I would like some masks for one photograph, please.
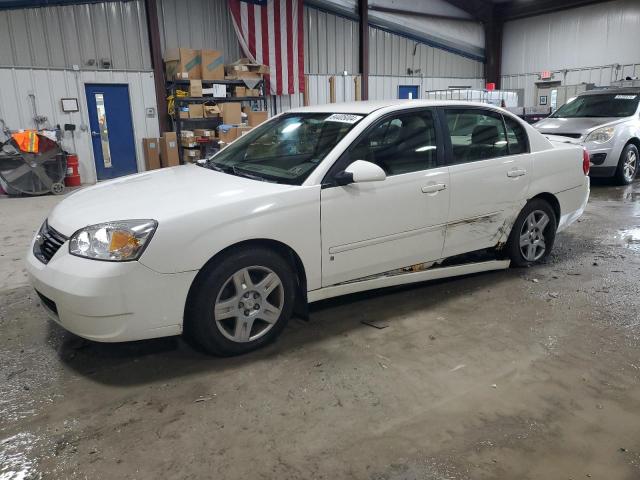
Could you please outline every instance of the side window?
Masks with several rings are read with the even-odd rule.
[[[483,160],[508,155],[508,146],[501,114],[492,111],[477,109],[446,109],[445,114],[453,151],[454,163],[463,163]]]
[[[429,169],[437,166],[437,148],[434,118],[431,111],[421,111],[413,113],[407,113],[385,119],[378,124],[353,146],[347,152],[349,163],[358,160],[367,160],[380,166],[385,172],[389,176]]]
[[[519,154],[528,152],[528,136],[523,126],[515,120],[507,116],[504,116],[506,126],[509,154]]]

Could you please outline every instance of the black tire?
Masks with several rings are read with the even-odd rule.
[[[513,226],[504,251],[507,257],[511,259],[511,265],[517,267],[525,267],[543,261],[551,252],[555,238],[557,226],[557,219],[553,208],[543,199],[537,198],[529,201],[524,207],[518,216]],[[547,215],[549,220],[542,230],[541,234],[544,239],[544,252],[539,252],[540,246],[536,246],[534,258],[526,258],[521,248],[528,249],[529,245],[521,247],[520,242],[524,226],[528,218],[535,212],[542,212]],[[533,242],[530,236],[529,241]],[[542,218],[540,214],[537,218]]]
[[[292,313],[295,299],[295,277],[292,269],[288,262],[275,252],[265,248],[248,248],[230,252],[203,269],[198,276],[189,295],[185,316],[185,333],[208,352],[220,356],[240,355],[259,348],[274,340],[284,329]],[[254,300],[253,296],[257,291],[261,273],[268,275],[267,270],[277,275],[282,291],[277,287],[263,299]],[[267,302],[267,297],[269,302],[282,303],[279,315],[275,321],[270,323],[260,318],[263,313],[263,307],[259,306],[253,311],[253,302]],[[234,305],[236,297],[242,302],[250,302],[248,306],[243,303],[238,303],[244,308],[229,307],[230,314],[239,316],[217,321],[214,309],[218,300]],[[250,279],[256,284],[243,290],[250,297],[246,301],[242,293],[236,292],[236,282],[230,277],[241,271],[249,271]],[[240,327],[247,339],[239,342],[228,337],[237,332],[236,322],[245,322]],[[251,336],[257,336],[258,328],[270,326],[260,337],[251,341]],[[249,318],[255,313],[254,319]]]
[[[637,174],[640,157],[638,149],[635,145],[630,143],[631,144],[626,145],[621,154],[614,177],[614,181],[619,185],[627,185],[632,183]],[[626,163],[630,156],[633,156],[634,160],[633,172],[629,175]]]

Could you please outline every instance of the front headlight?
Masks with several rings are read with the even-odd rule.
[[[594,130],[586,137],[585,142],[604,143],[608,142],[613,136],[615,131],[615,127],[605,127]]]
[[[157,227],[157,222],[153,220],[123,220],[103,223],[86,227],[79,230],[72,235],[69,242],[69,251],[71,255],[99,260],[114,261],[128,261],[138,259],[151,238]]]

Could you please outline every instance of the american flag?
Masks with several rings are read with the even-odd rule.
[[[255,62],[269,66],[271,72],[264,77],[266,85],[272,95],[284,95],[304,92],[304,81],[303,0],[228,0],[236,33],[245,56]]]

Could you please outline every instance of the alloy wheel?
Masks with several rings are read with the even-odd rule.
[[[544,232],[550,221],[549,215],[541,210],[535,210],[528,215],[523,224],[520,234],[519,244],[521,253],[524,259],[530,262],[538,261],[546,253],[546,246]]]
[[[637,156],[636,152],[631,148],[627,153],[623,165],[623,172],[624,177],[627,182],[631,182],[635,176],[636,171],[637,167]]]
[[[278,321],[284,305],[284,288],[281,280],[275,272],[263,266],[249,266],[237,271],[225,281],[216,299],[214,309],[214,318],[217,327],[224,336],[232,341],[241,343],[254,341],[265,335]]]

